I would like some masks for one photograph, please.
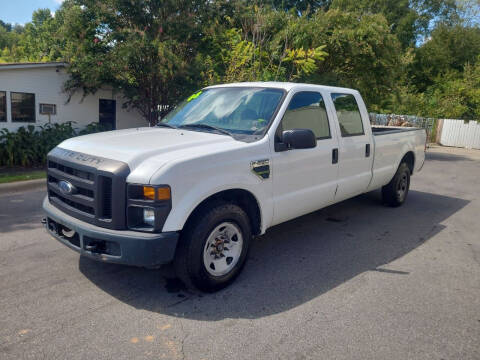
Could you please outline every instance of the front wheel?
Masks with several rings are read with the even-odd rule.
[[[210,292],[216,291],[230,284],[240,272],[245,262],[252,234],[249,218],[243,209],[235,204],[220,201],[213,203],[195,217],[186,227],[180,239],[175,258],[174,263],[177,276],[189,287],[195,287],[203,291]]]
[[[406,163],[401,163],[397,171],[392,180],[386,185],[382,189],[382,198],[385,203],[390,206],[395,207],[401,206],[405,201],[407,197],[409,191],[410,181],[410,169]]]

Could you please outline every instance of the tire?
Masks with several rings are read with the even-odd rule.
[[[408,194],[410,183],[410,170],[407,164],[403,162],[400,165],[396,173],[391,181],[386,185],[382,189],[382,198],[384,203],[392,207],[398,207],[402,205],[406,200]]]
[[[249,217],[242,208],[235,204],[221,201],[215,201],[205,207],[188,223],[181,236],[176,252],[174,263],[176,274],[189,288],[195,288],[207,292],[215,292],[231,284],[241,271],[245,263],[252,235]]]

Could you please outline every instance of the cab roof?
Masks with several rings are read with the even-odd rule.
[[[277,82],[269,81],[267,82],[240,82],[236,83],[220,84],[206,87],[206,89],[226,87],[261,87],[282,89],[288,91],[296,88],[300,88],[304,89],[308,88],[312,89],[325,90],[331,92],[337,92],[339,91],[349,93],[354,93],[358,92],[357,90],[346,88],[330,86],[311,84],[304,83],[282,82]]]

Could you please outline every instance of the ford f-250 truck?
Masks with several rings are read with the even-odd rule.
[[[425,158],[426,131],[414,128],[371,127],[366,107],[359,93],[352,89],[293,83],[260,82],[211,86],[197,92],[182,102],[155,126],[99,133],[66,140],[48,154],[48,194],[43,203],[47,231],[62,243],[85,256],[102,261],[147,267],[154,267],[173,261],[178,277],[188,285],[204,291],[215,291],[232,282],[244,265],[251,240],[275,225],[360,194],[381,188],[384,202],[392,207],[402,205],[407,197],[411,176],[422,168]]]

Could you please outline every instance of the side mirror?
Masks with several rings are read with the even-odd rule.
[[[283,131],[282,136],[282,144],[279,144],[277,151],[287,150],[292,149],[305,149],[317,147],[316,146],[317,143],[315,135],[312,130],[308,129],[292,129],[290,130]]]

